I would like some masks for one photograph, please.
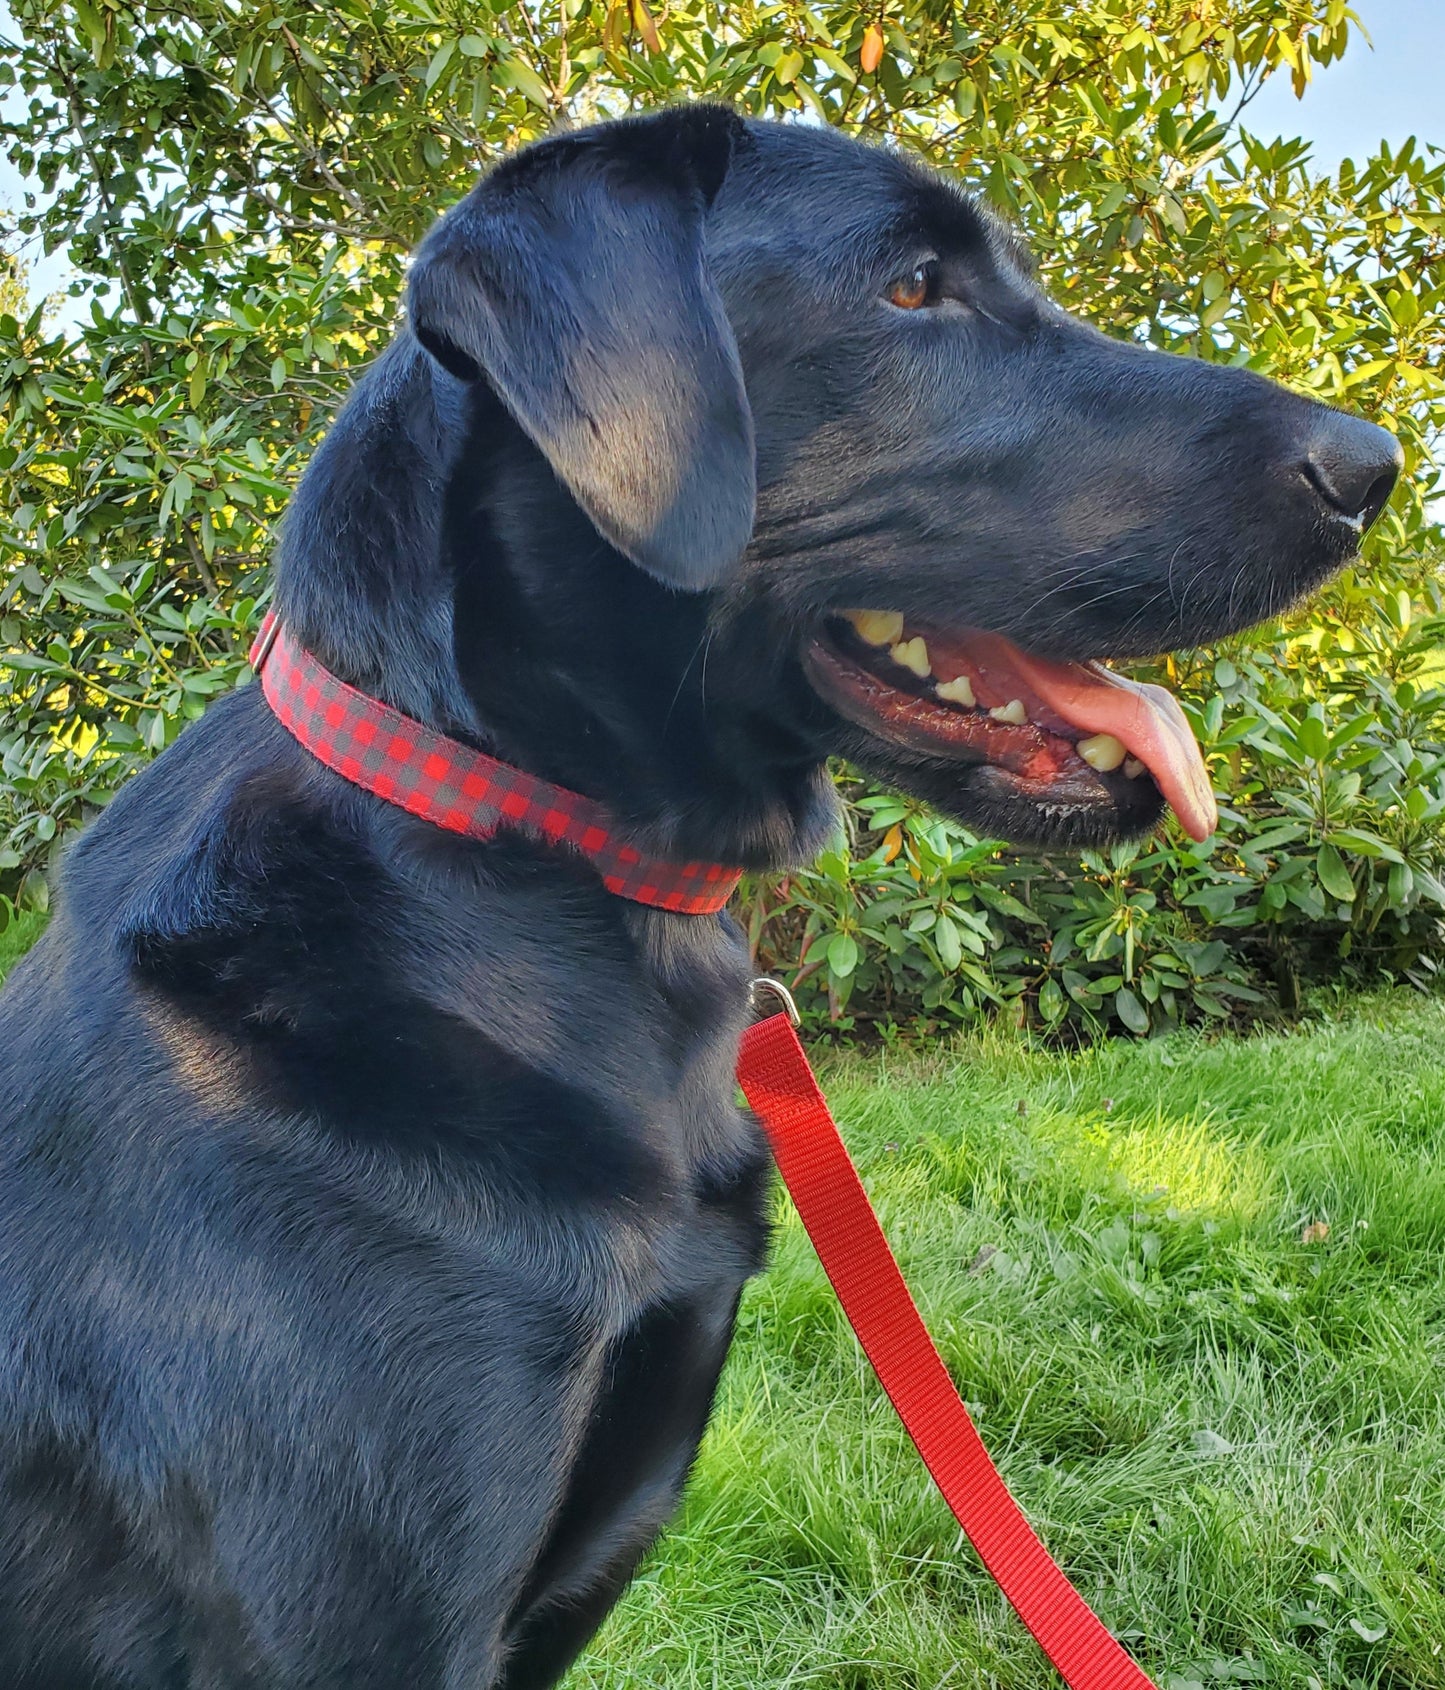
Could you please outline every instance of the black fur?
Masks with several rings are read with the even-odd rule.
[[[287,737],[253,686],[221,701],[113,805],[70,854],[53,924],[0,1003],[0,1688],[24,1690],[542,1690],[581,1648],[674,1506],[704,1424],[741,1287],[764,1250],[765,1152],[731,1098],[747,960],[731,922],[666,914],[606,895],[588,866],[510,835],[482,845],[436,830],[334,778]],[[839,752],[996,833],[1050,832],[978,767],[903,755],[842,722],[804,680],[801,644],[832,610],[873,604],[995,629],[1051,655],[1133,656],[1239,629],[1307,592],[1354,551],[1341,484],[1389,485],[1388,438],[1242,372],[1158,356],[1092,333],[1038,292],[1016,241],[979,207],[896,153],[699,107],[542,142],[503,164],[427,238],[413,273],[413,321],[357,387],[295,495],[277,577],[277,603],[297,637],[343,677],[441,729],[606,802],[646,849],[764,866],[804,859],[834,825],[823,759]],[[1159,802],[1142,781],[1075,840],[1150,826]],[[886,303],[890,283],[936,257],[946,297],[916,313]]]

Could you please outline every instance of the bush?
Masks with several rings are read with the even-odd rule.
[[[53,856],[74,828],[241,673],[280,508],[338,397],[391,331],[407,248],[490,157],[556,121],[696,95],[896,138],[974,179],[1027,226],[1058,296],[1105,327],[1164,349],[1245,364],[1383,418],[1403,441],[1408,478],[1355,569],[1305,617],[1169,664],[1231,805],[1211,851],[1162,838],[1081,862],[1021,857],[846,777],[850,840],[810,870],[750,890],[746,913],[762,961],[801,980],[811,1010],[901,1026],[1003,1011],[1047,1028],[1150,1025],[1293,1005],[1300,980],[1345,969],[1428,981],[1444,954],[1445,720],[1430,446],[1445,419],[1445,161],[1412,145],[1321,179],[1296,140],[1267,143],[1241,129],[1241,101],[1271,73],[1303,81],[1352,40],[1341,0],[982,0],[966,9],[936,4],[736,7],[681,0],[654,14],[642,0],[458,8],[422,0],[152,4],[129,0],[12,0],[16,40],[0,58],[0,80],[21,85],[0,130],[44,191],[19,226],[68,249],[89,318],[74,332],[0,314],[0,468],[10,492],[0,519],[0,895],[42,907]]]

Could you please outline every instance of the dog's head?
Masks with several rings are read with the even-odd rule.
[[[1167,692],[1127,682],[1100,664],[1212,640],[1282,611],[1346,562],[1392,490],[1401,456],[1390,434],[1246,373],[1109,339],[1061,309],[1036,284],[1020,240],[977,202],[906,157],[816,128],[743,121],[718,108],[694,106],[553,138],[510,157],[431,232],[410,277],[410,322],[442,381],[469,394],[468,440],[452,467],[447,534],[455,588],[456,663],[480,716],[506,752],[665,827],[679,847],[776,858],[817,837],[821,759],[835,752],[996,836],[1077,846],[1144,831],[1168,801],[1195,838],[1212,830],[1214,800],[1187,722]]]

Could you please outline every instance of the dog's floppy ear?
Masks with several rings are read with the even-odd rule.
[[[417,338],[453,374],[467,380],[486,378],[606,539],[643,568],[678,588],[703,589],[719,581],[742,554],[752,531],[755,495],[753,428],[736,343],[704,256],[703,227],[708,206],[720,186],[743,123],[723,107],[693,106],[609,124],[535,144],[498,166],[426,238],[410,273],[408,311]]]

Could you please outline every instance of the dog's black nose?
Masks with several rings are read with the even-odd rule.
[[[1335,511],[1359,525],[1362,533],[1376,520],[1390,495],[1403,464],[1403,454],[1397,439],[1384,429],[1362,419],[1340,412],[1333,412],[1316,428],[1307,451],[1302,471],[1318,493]]]

